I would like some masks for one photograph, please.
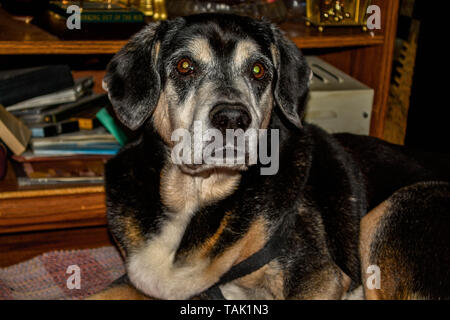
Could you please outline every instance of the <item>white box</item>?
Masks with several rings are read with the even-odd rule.
[[[365,135],[369,135],[374,93],[374,90],[368,87],[355,79],[315,56],[307,56],[306,59],[313,72],[313,78],[310,85],[310,93],[307,102],[305,118],[307,122],[316,124],[331,133],[345,132]]]

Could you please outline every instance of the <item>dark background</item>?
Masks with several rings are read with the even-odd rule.
[[[405,145],[420,148],[425,150],[450,153],[449,133],[450,121],[449,115],[450,75],[447,71],[450,57],[450,34],[449,20],[446,16],[449,6],[448,1],[438,1],[416,0],[414,12],[414,16],[421,21],[415,72],[414,74]]]

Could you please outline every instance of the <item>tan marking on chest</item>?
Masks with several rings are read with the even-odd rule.
[[[200,250],[201,250],[201,254],[202,256],[206,256],[211,250],[217,242],[228,224],[230,218],[232,214],[232,212],[226,212],[221,222],[219,227],[213,236],[212,236],[205,241]]]
[[[206,177],[194,176],[184,173],[176,166],[172,164],[167,164],[161,172],[161,181],[160,190],[162,202],[174,213],[181,212],[192,211],[209,204],[222,199],[233,193],[238,186],[241,176],[238,172],[234,173],[219,171],[213,173]]]
[[[229,174],[217,172],[205,177],[193,176],[184,173],[175,165],[167,164],[161,173],[160,193],[162,202],[167,208],[165,221],[161,221],[161,230],[147,241],[144,245],[130,255],[127,261],[127,269],[130,280],[138,289],[150,296],[168,299],[186,299],[202,292],[214,284],[236,259],[237,255],[232,256],[226,255],[227,259],[222,259],[220,263],[211,268],[211,258],[199,255],[200,250],[196,250],[183,261],[175,261],[177,249],[189,223],[200,207],[209,203],[220,199],[234,192],[240,180],[240,174]]]
[[[232,246],[224,251],[221,255],[212,260],[209,266],[205,272],[205,276],[214,275],[219,275],[232,266],[239,263],[258,251],[264,246],[267,241],[267,231],[265,223],[262,218],[259,218],[253,222],[250,228],[246,234]],[[192,257],[198,257],[198,254],[197,254]],[[225,270],[223,266],[227,266]]]

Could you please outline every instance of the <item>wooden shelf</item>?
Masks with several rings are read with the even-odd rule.
[[[106,212],[104,188],[100,185],[44,186],[38,186],[22,188],[17,185],[17,180],[11,165],[8,165],[7,175],[4,180],[0,182],[0,234],[31,231],[54,230],[60,229],[93,226],[106,226]]]
[[[60,40],[50,41],[4,41],[0,40],[0,54],[76,54],[115,54],[122,46],[126,44],[126,41],[104,41],[100,40],[96,41],[85,40],[77,41],[70,41],[68,40],[64,41]]]
[[[23,54],[115,54],[127,41],[125,40],[82,40],[78,41],[68,40],[61,40],[34,25],[13,19],[8,13],[0,8],[0,29],[2,32],[0,35],[0,54],[6,55]],[[383,34],[373,35],[358,28],[333,28],[327,29],[322,33],[318,32],[316,28],[311,27],[307,27],[302,23],[285,23],[280,26],[292,40],[301,48],[322,48],[341,47],[364,46],[378,45],[383,44],[384,40]]]
[[[317,28],[305,26],[303,23],[284,23],[279,26],[285,31],[287,36],[300,48],[304,49],[313,48],[325,48],[348,47],[367,46],[382,45],[384,42],[384,36],[381,34],[375,34],[363,31],[359,28],[350,28],[346,27],[340,28],[329,28],[324,30],[323,32],[319,32]]]

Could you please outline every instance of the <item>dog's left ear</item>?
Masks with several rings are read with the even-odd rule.
[[[103,80],[103,88],[107,91],[114,109],[120,121],[132,130],[136,130],[146,121],[153,111],[159,99],[161,87],[161,80],[157,65],[159,46],[159,42],[167,27],[165,22],[158,22],[147,26],[139,32],[113,57],[108,66],[106,74]]]
[[[275,43],[271,47],[272,54],[277,71],[277,80],[275,84],[274,93],[275,100],[281,110],[288,120],[296,126],[301,128],[301,118],[303,114],[310,80],[312,73],[304,57],[301,52],[293,42],[286,38],[280,30],[276,27],[272,26]]]

